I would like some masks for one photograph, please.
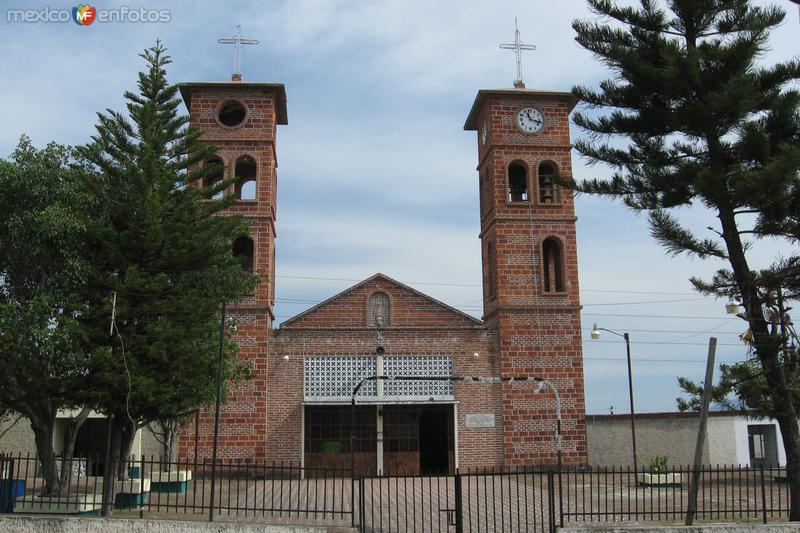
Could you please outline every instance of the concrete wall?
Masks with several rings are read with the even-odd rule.
[[[141,454],[145,457],[149,459],[150,457],[159,458],[163,455],[162,445],[153,432],[149,427],[146,426],[140,430],[141,438]],[[177,459],[179,436],[174,452]],[[156,428],[158,427],[155,423],[152,427]]]
[[[698,413],[644,413],[636,416],[637,449],[640,466],[648,467],[648,460],[657,455],[668,455],[670,464],[675,466],[692,464],[699,423]],[[748,426],[770,424],[775,425],[779,465],[786,465],[786,459],[780,430],[775,420],[763,420],[751,418],[739,413],[721,412],[711,412],[708,420],[707,435],[703,452],[703,463],[709,465],[735,465],[750,466],[748,432]],[[590,466],[629,466],[632,462],[630,419],[628,415],[589,415],[587,419],[587,434]]]
[[[103,533],[107,532],[156,533],[203,532],[230,533],[334,533],[355,532],[355,529],[336,527],[288,525],[276,525],[216,522],[212,523],[169,520],[148,520],[54,517],[41,517],[0,515],[0,533]]]
[[[34,437],[29,420],[23,417],[5,434],[0,439],[0,453],[24,454],[29,453],[33,456],[36,452]],[[147,428],[143,428],[134,442],[133,453],[138,456],[142,454],[149,458],[151,455],[157,458],[161,456],[161,445],[151,431]],[[58,418],[54,431],[54,450],[60,454],[63,440],[64,421]],[[13,416],[0,420],[0,433],[6,430],[17,417]],[[102,417],[98,413],[97,417]]]
[[[30,426],[30,422],[25,418],[21,418],[0,440],[0,453],[35,453],[34,436]],[[0,433],[6,430],[16,420],[16,416],[12,416],[0,420]]]
[[[599,525],[569,526],[559,529],[564,533],[654,533],[658,532],[667,533],[759,533],[763,532],[784,533],[794,533],[800,531],[800,524],[795,523],[743,524],[696,524],[692,526],[666,525],[659,524],[634,526],[626,525]]]
[[[667,455],[670,465],[690,465],[693,459],[697,427],[697,418],[672,418],[668,417],[648,418],[643,415],[636,418],[637,449],[639,468],[648,466],[650,459],[658,455]],[[588,462],[593,466],[624,467],[632,465],[632,447],[630,418],[626,415],[596,415],[587,417]],[[708,462],[708,441],[703,452],[704,461]]]
[[[707,433],[707,440],[709,453],[708,462],[713,465],[719,464],[723,465],[747,464],[749,459],[746,426],[744,430],[744,463],[740,456],[742,444],[736,429],[739,417],[710,416],[708,420]],[[698,421],[696,417],[686,421],[694,425],[696,433]]]

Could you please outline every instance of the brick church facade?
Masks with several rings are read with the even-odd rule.
[[[248,462],[289,462],[307,467],[350,467],[352,427],[357,471],[385,473],[452,472],[456,469],[556,463],[556,404],[552,393],[529,382],[473,383],[442,380],[368,381],[358,395],[355,427],[351,422],[350,394],[357,383],[367,376],[537,376],[551,381],[560,392],[564,464],[586,464],[587,456],[574,205],[571,193],[556,186],[553,175],[572,176],[568,116],[575,102],[571,94],[517,88],[479,91],[463,128],[477,132],[480,236],[483,271],[483,319],[475,318],[379,273],[276,326],[273,322],[277,189],[277,126],[287,124],[285,87],[280,84],[231,81],[179,85],[194,125],[203,130],[203,140],[218,147],[224,175],[242,178],[228,192],[239,199],[229,210],[251,220],[251,233],[234,241],[233,249],[263,280],[251,298],[228,307],[239,323],[235,336],[240,358],[250,361],[254,378],[232,388],[222,409],[218,456]],[[202,412],[197,427],[190,420],[180,430],[180,460],[211,457],[214,412]]]

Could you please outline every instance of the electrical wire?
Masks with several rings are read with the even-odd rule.
[[[134,430],[136,429],[136,423],[132,417],[130,411],[130,398],[132,391],[132,383],[131,374],[127,362],[124,341],[118,328],[116,321],[116,293],[114,291],[112,305],[111,330],[116,332],[121,345],[121,352],[127,379],[127,388],[125,404],[126,412]]]

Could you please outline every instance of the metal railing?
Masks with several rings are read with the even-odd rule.
[[[352,509],[350,505],[351,473],[349,469],[323,468],[303,468],[298,463],[264,462],[248,462],[231,459],[218,460],[215,471],[214,500],[211,499],[212,462],[171,462],[153,458],[131,458],[125,464],[125,479],[116,481],[114,493],[115,515],[162,516],[178,514],[202,520],[213,505],[217,517],[302,522],[348,525],[352,522]],[[37,456],[18,454],[0,457],[0,465],[13,465],[5,474],[0,470],[0,488],[14,483],[14,492],[0,490],[0,500],[5,499],[16,512],[74,514],[99,514],[103,504],[103,457],[76,458],[68,464],[64,484],[56,491],[46,485]],[[57,459],[57,467],[60,473],[61,466]]]
[[[131,517],[180,517],[205,520],[212,505],[216,516],[224,519],[347,526],[355,523],[361,531],[406,532],[427,531],[504,531],[551,532],[558,526],[580,523],[627,522],[683,523],[688,508],[692,468],[679,466],[660,473],[626,468],[569,469],[561,472],[539,468],[458,470],[457,474],[368,476],[353,479],[349,468],[304,468],[295,463],[248,462],[228,459],[218,461],[213,502],[211,498],[211,462],[167,462],[152,458],[134,458],[125,464],[126,479],[115,482],[114,498],[115,514]],[[0,455],[0,512],[97,514],[103,505],[103,458],[75,458],[64,470],[65,482],[58,492],[46,487],[39,460],[34,455]],[[785,468],[755,468],[723,465],[699,470],[696,519],[704,522],[781,521],[788,519],[790,500]]]
[[[555,521],[555,473],[518,469],[505,471],[482,469],[463,471],[451,476],[398,476],[366,477],[359,480],[359,517],[360,531],[410,532],[485,531],[510,531],[523,532],[550,531]]]
[[[660,473],[653,473],[648,470],[635,471],[629,468],[596,468],[589,471],[566,471],[561,474],[563,505],[563,520],[569,522],[649,521],[664,522],[683,522],[688,509],[692,466],[670,468]],[[743,466],[718,465],[701,467],[697,478],[698,490],[696,519],[706,521],[752,521],[787,520],[789,511],[789,487],[786,481],[786,469],[777,467],[754,468]]]

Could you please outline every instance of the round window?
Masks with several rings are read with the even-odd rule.
[[[244,121],[246,114],[246,109],[242,103],[237,101],[231,100],[223,103],[220,107],[218,117],[219,122],[224,125],[230,127],[237,126]]]

